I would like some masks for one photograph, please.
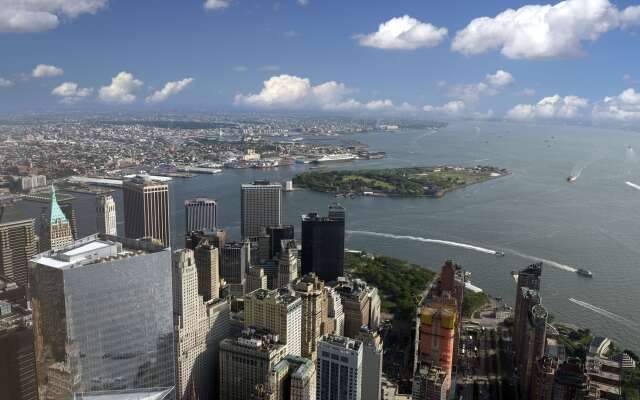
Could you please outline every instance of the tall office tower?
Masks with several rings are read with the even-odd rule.
[[[532,305],[527,306],[521,303],[522,299],[520,295],[524,287],[525,288],[538,291],[541,286],[542,263],[536,263],[528,266],[518,272],[517,275],[516,300],[514,312],[514,338],[521,337],[521,330],[525,328],[526,317]],[[517,354],[519,350],[518,347],[518,343],[514,343],[514,349],[516,353],[516,359],[518,358]]]
[[[532,384],[536,382],[534,379],[537,361],[545,355],[547,311],[541,304],[535,304],[528,313],[527,328],[523,335],[521,342],[521,358],[518,367],[521,393],[527,393],[531,398]]]
[[[217,229],[217,204],[215,200],[206,198],[196,198],[196,199],[185,200],[185,209],[186,235],[193,231],[208,230],[212,231]]]
[[[278,281],[277,287],[285,287],[298,278],[298,252],[295,240],[289,239],[281,240],[281,247],[278,265],[278,273],[277,277]]]
[[[267,331],[275,335],[279,336],[281,342],[287,346],[287,354],[301,356],[301,343],[302,300],[294,296],[287,290],[266,290],[260,289],[246,295],[244,299],[244,323],[246,328],[254,328]]]
[[[267,283],[267,277],[264,272],[265,269],[255,266],[249,268],[246,279],[246,286],[245,290],[247,294],[259,289],[265,290],[268,288]]]
[[[115,201],[111,195],[99,195],[96,199],[96,225],[98,233],[102,233],[108,235],[117,236],[117,230],[116,207]]]
[[[205,239],[198,244],[194,250],[195,261],[198,275],[198,293],[203,297],[204,301],[219,298],[220,281],[219,270],[219,252],[218,248]]]
[[[420,310],[419,321],[419,342],[417,362],[427,363],[442,368],[447,375],[448,381],[451,382],[451,375],[453,359],[457,313],[455,302],[450,303],[442,302],[432,302],[431,304],[423,306]]]
[[[590,381],[588,376],[584,373],[584,369],[581,361],[577,358],[569,358],[566,362],[560,365],[556,371],[553,388],[553,400],[590,400],[595,398],[589,395]]]
[[[37,400],[38,396],[37,390],[35,366],[34,339],[31,316],[31,312],[24,308],[0,299],[0,361],[0,395],[1,399],[22,400]]]
[[[255,262],[261,262],[272,259],[271,255],[270,257],[271,249],[270,238],[263,229],[263,233],[258,236],[250,238],[252,245],[252,259]]]
[[[318,344],[317,357],[317,381],[316,400],[360,400],[362,391],[362,377],[363,351],[361,342],[353,339],[331,335],[322,337]]]
[[[206,239],[211,244],[218,248],[220,253],[226,242],[226,232],[220,228],[216,230],[203,230],[193,231],[187,234],[185,242],[185,248],[194,249],[202,241]],[[220,258],[221,260],[221,253]]]
[[[121,242],[106,240],[105,236],[93,235],[77,241],[66,249],[48,251],[35,256],[31,261],[31,287],[37,375],[39,396],[48,400],[66,400],[97,392],[120,393],[117,391],[144,392],[154,391],[158,398],[174,397],[174,345],[172,316],[173,309],[171,296],[166,295],[172,291],[170,250],[146,241],[125,239]]]
[[[58,204],[54,187],[51,185],[51,199],[49,217],[43,228],[42,248],[46,250],[58,250],[73,244],[74,240],[70,223],[67,218],[67,217]]]
[[[0,209],[0,274],[20,285],[26,287],[28,284],[28,262],[37,252],[38,242],[34,227],[34,221],[23,214],[17,206],[2,206]]]
[[[293,225],[273,225],[266,228],[266,232],[270,239],[270,258],[277,257],[281,249],[281,241],[288,239],[294,239],[294,229]]]
[[[135,239],[148,237],[159,240],[165,247],[170,247],[170,227],[169,204],[169,186],[140,176],[138,176],[124,182],[123,187],[124,208],[125,216],[125,237]]]
[[[277,342],[274,337],[264,334],[257,334],[252,330],[246,330],[241,336],[224,339],[220,344],[220,399],[229,400],[253,400],[258,386],[267,387],[271,371],[287,354],[287,347]]]
[[[441,368],[428,363],[424,364],[420,364],[414,374],[412,390],[412,400],[446,400],[448,391],[450,384],[449,378],[445,370]]]
[[[313,274],[309,274],[302,277],[294,286],[296,296],[302,299],[302,330],[301,334],[302,346],[302,356],[307,358],[314,359],[317,347],[317,342],[321,336],[323,304],[324,283]]]
[[[367,286],[367,291],[370,301],[370,306],[369,323],[368,327],[373,330],[378,330],[380,327],[381,303],[381,299],[378,293],[378,288],[371,286]]]
[[[278,280],[279,264],[277,260],[266,260],[261,262],[257,265],[264,270],[264,272],[267,277],[267,288],[271,290],[278,289]]]
[[[268,387],[268,400],[316,400],[316,367],[313,361],[306,358],[288,355],[271,369]]]
[[[517,325],[518,336],[514,336],[513,345],[515,349],[514,360],[514,364],[519,368],[523,368],[523,371],[531,372],[531,369],[536,360],[533,357],[533,349],[534,331],[531,312],[534,306],[539,305],[541,301],[538,291],[525,287],[521,287],[519,292],[516,293],[516,302],[519,306],[519,314],[514,314],[514,330]],[[529,387],[529,375],[521,375],[519,383],[520,392],[524,394],[528,393]]]
[[[344,336],[344,332],[345,316],[341,297],[338,291],[331,287],[325,286],[324,292],[323,311],[322,335],[327,335],[332,334],[338,336]]]
[[[13,280],[3,275],[0,275],[0,301],[5,301],[12,304],[19,306],[23,308],[27,308],[27,295],[26,286],[19,285]]]
[[[342,280],[334,288],[340,295],[342,302],[342,306],[344,314],[344,335],[351,338],[356,338],[358,335],[362,326],[369,326],[371,311],[371,298],[365,282],[358,279],[354,279],[350,281]]]
[[[344,275],[344,240],[345,230],[344,221],[334,219],[326,217],[320,217],[315,213],[311,213],[302,216],[302,273],[306,274],[313,271],[318,277],[327,283],[336,281],[339,277]]]
[[[343,223],[343,225],[346,221],[346,211],[344,207],[340,204],[336,202],[334,202],[329,206],[328,217],[335,220],[344,222]]]
[[[381,384],[383,360],[383,343],[378,331],[363,326],[360,332],[358,338],[363,344],[363,362],[362,385],[362,399],[380,400],[381,396]]]
[[[75,210],[71,201],[59,202],[59,204],[61,209],[64,214],[69,222],[71,230],[73,240],[78,240],[78,230],[76,214]]]
[[[235,297],[242,297],[245,291],[244,289],[246,274],[251,262],[250,253],[250,242],[245,241],[243,242],[227,242],[222,249],[222,262],[220,266],[220,277],[225,280],[230,287],[231,295]]]
[[[259,236],[264,228],[274,225],[280,225],[281,221],[281,192],[282,188],[279,183],[271,183],[268,181],[256,181],[251,184],[243,184],[241,187],[241,235],[243,239]]]
[[[230,326],[228,316],[228,303],[224,312],[226,302],[219,302],[215,299],[207,304],[198,293],[198,272],[196,266],[196,261],[192,250],[177,250],[173,254],[173,309],[176,362],[176,391],[177,399],[184,400],[195,400],[199,398],[211,398],[215,391],[210,386],[210,382],[215,370],[218,355],[217,350],[218,343],[207,339],[209,335],[216,335],[219,342],[230,333]],[[220,303],[222,308],[211,314],[208,305],[214,306]]]
[[[553,386],[555,377],[555,373],[558,366],[558,363],[555,357],[547,356],[537,359],[536,363],[535,372],[532,378],[533,382],[531,388],[531,399],[542,400],[553,400]]]

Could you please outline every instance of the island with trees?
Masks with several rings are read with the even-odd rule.
[[[510,173],[505,169],[489,166],[463,167],[458,166],[432,166],[428,167],[417,167],[386,169],[310,171],[298,174],[292,179],[295,186],[319,192],[334,193],[339,196],[360,196],[365,195],[378,196],[413,197],[442,197],[447,192],[507,175]]]

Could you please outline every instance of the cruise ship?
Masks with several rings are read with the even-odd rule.
[[[344,162],[351,161],[357,159],[357,156],[356,156],[352,154],[329,154],[321,157],[313,161],[314,163],[337,162]]]

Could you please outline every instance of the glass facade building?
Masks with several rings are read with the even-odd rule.
[[[141,241],[94,235],[77,241],[70,248],[40,254],[31,260],[33,316],[39,391],[44,398],[51,399],[89,398],[92,394],[150,392],[167,393],[170,397],[175,383],[172,314],[171,254],[169,249]]]

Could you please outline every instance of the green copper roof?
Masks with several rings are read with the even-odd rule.
[[[51,203],[50,224],[52,225],[58,222],[65,223],[69,223],[65,215],[58,204],[56,196],[55,189],[53,185],[51,185]]]

